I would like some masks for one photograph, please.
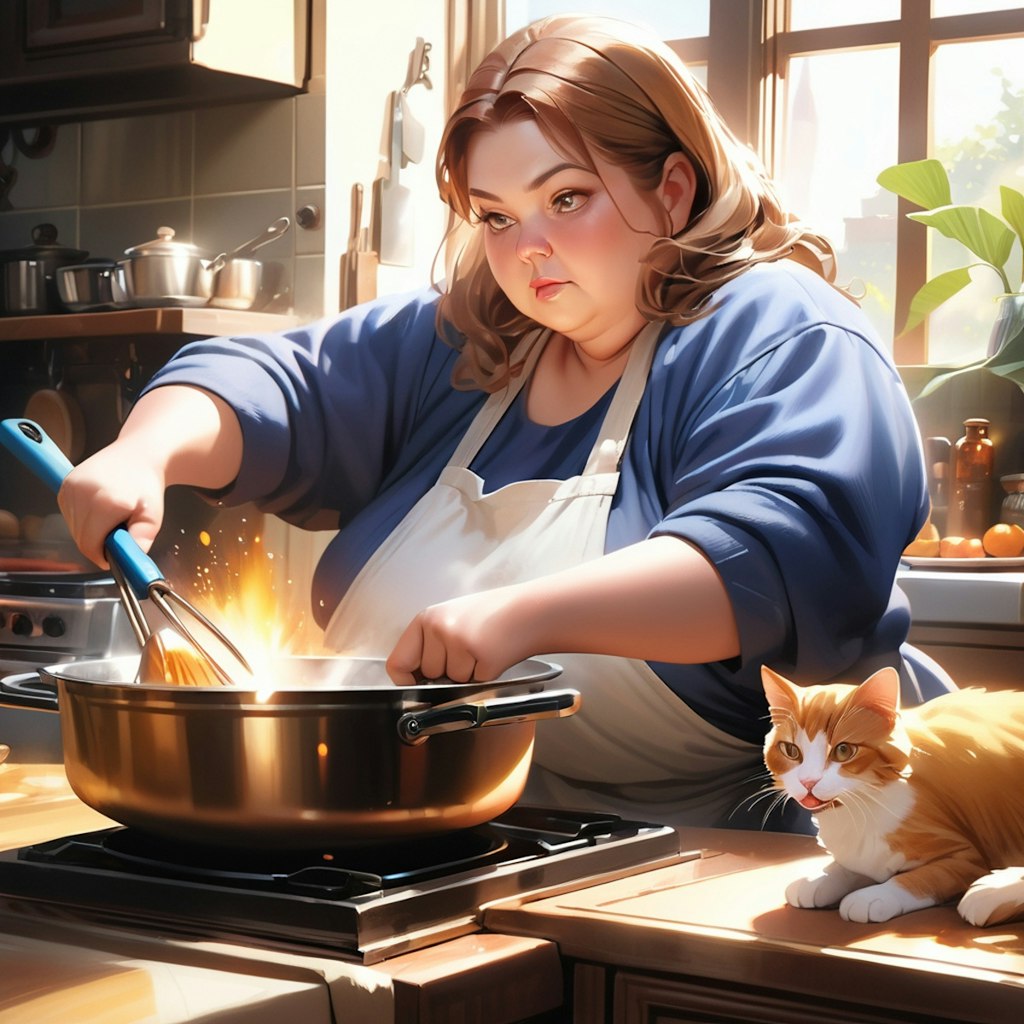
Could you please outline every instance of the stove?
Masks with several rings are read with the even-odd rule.
[[[106,657],[117,650],[131,649],[134,641],[119,601],[117,588],[111,576],[97,572],[58,573],[36,572],[16,573],[0,572],[0,674],[84,658]]]
[[[489,903],[535,893],[552,895],[690,859],[699,854],[680,852],[678,834],[669,827],[592,813],[517,806],[490,823],[467,830],[395,844],[362,844],[308,852],[235,850],[175,844],[126,827],[115,827],[0,852],[0,893],[59,905],[93,918],[165,934],[238,942],[274,949],[328,952],[368,964],[481,929],[483,910]]]

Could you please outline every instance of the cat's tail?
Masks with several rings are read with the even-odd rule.
[[[1011,921],[1024,919],[1024,867],[1010,867],[993,871],[976,880],[968,889],[958,904],[958,912],[970,924],[981,927],[996,925]]]

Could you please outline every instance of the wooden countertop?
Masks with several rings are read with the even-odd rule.
[[[225,335],[272,332],[299,325],[303,321],[295,315],[232,310],[209,307],[182,308],[178,307],[165,307],[16,317],[0,317],[0,341],[124,336],[161,334],[212,337]]]
[[[621,967],[767,988],[805,996],[812,1006],[816,997],[917,1012],[925,1017],[1000,1024],[1024,1017],[1024,924],[985,929],[969,927],[950,906],[919,911],[882,924],[847,923],[833,910],[800,910],[784,904],[784,886],[795,877],[815,871],[828,858],[811,837],[719,830],[681,829],[682,848],[703,850],[701,858],[595,887],[526,903],[512,901],[492,906],[485,914],[485,926],[493,931],[546,938],[557,942],[563,956]]]

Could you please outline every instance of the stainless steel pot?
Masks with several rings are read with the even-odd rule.
[[[289,217],[279,217],[256,236],[243,243],[229,254],[223,253],[216,257],[210,266],[215,272],[214,293],[210,301],[211,306],[239,310],[250,310],[260,301],[263,282],[263,263],[251,257],[256,251],[281,237],[288,231],[291,222]]]
[[[194,245],[174,240],[175,232],[173,228],[163,226],[157,229],[157,239],[126,249],[124,259],[118,261],[113,286],[114,297],[118,304],[131,307],[187,306],[202,306],[207,304],[213,292],[215,273],[211,266],[211,260]]]
[[[89,255],[86,251],[57,244],[58,231],[54,225],[45,223],[36,226],[32,232],[33,244],[24,248],[0,252],[0,269],[2,276],[0,283],[0,312],[10,316],[54,313],[62,311],[54,276],[59,268],[82,261]]]
[[[521,796],[532,758],[536,719],[571,715],[580,705],[577,691],[545,691],[544,684],[561,670],[540,660],[523,662],[492,683],[430,683],[397,688],[388,680],[382,660],[335,658],[283,658],[272,667],[281,684],[268,691],[230,687],[182,687],[134,684],[138,657],[76,662],[41,670],[41,677],[56,684],[66,773],[73,789],[84,802],[116,821],[178,841],[267,848],[304,848],[355,841],[385,840],[471,828],[504,812]]]
[[[83,312],[115,309],[117,305],[113,293],[113,281],[117,266],[114,260],[94,259],[58,268],[55,275],[57,291],[62,304],[69,312]]]

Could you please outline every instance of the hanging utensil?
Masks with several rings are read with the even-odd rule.
[[[380,264],[412,266],[414,257],[411,191],[399,182],[403,148],[403,126],[400,94],[392,92],[388,99],[389,122],[388,126],[389,154],[386,174],[375,181],[373,187],[373,206],[371,220],[372,247],[377,253]]]
[[[142,550],[124,527],[118,527],[107,536],[105,546],[112,574],[118,586],[126,613],[140,646],[145,649],[153,634],[141,606],[141,601],[148,599],[162,614],[173,628],[196,651],[196,658],[204,660],[218,682],[230,685],[236,682],[238,673],[230,674],[179,615],[179,610],[201,625],[229,652],[248,675],[252,676],[252,669],[239,650],[216,625],[184,598],[177,594],[152,560]],[[47,485],[56,493],[73,466],[61,451],[35,422],[25,419],[8,419],[0,422],[0,441]]]
[[[343,310],[374,298],[376,294],[376,273],[377,259],[376,254],[367,250],[367,232],[362,227],[362,217],[364,190],[362,183],[355,183],[352,187],[349,237],[347,249],[341,259],[340,296],[340,309]]]

